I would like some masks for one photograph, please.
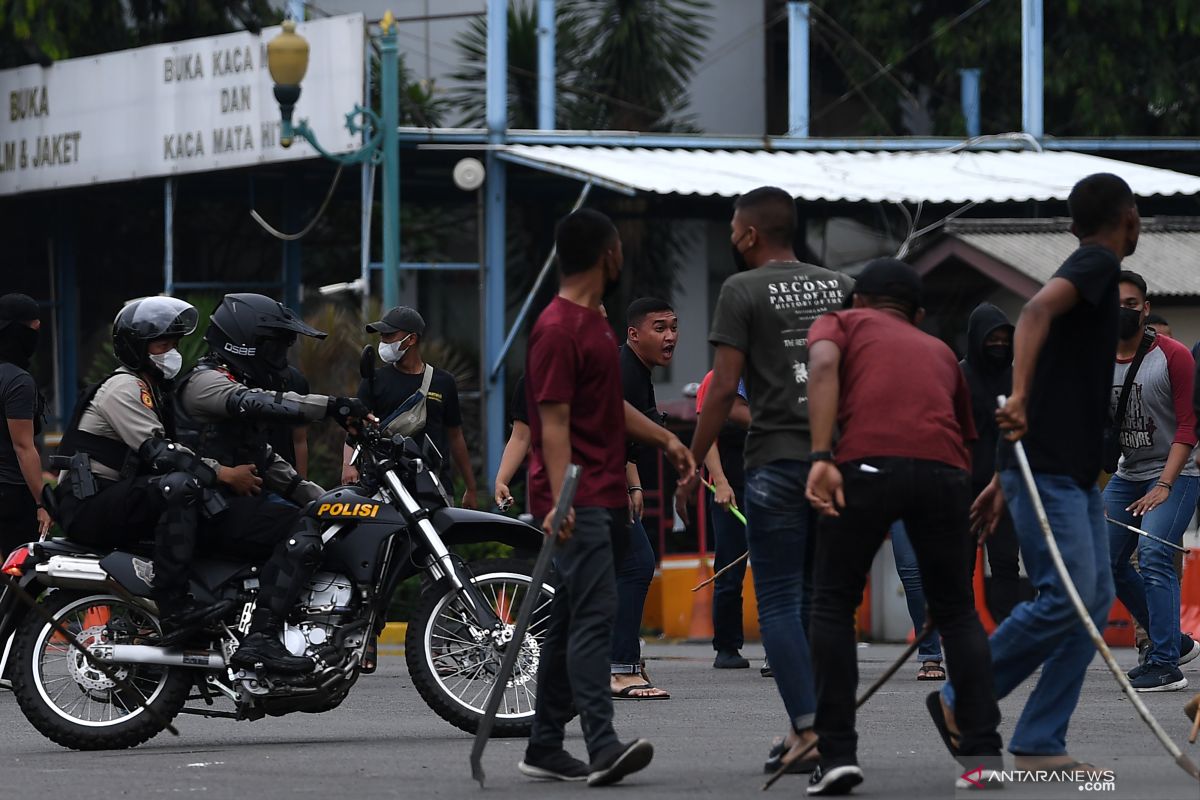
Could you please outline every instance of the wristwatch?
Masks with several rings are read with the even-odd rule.
[[[814,451],[809,454],[809,460],[812,462],[827,461],[831,462],[835,460],[833,452],[829,450],[825,450],[821,451]]]

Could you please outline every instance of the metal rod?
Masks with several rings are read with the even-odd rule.
[[[489,739],[499,705],[504,695],[516,661],[524,645],[524,639],[535,608],[541,596],[541,589],[548,574],[560,531],[572,506],[582,469],[577,465],[569,463],[555,508],[552,529],[544,538],[531,575],[530,585],[519,609],[518,616],[504,649],[501,665],[495,676],[485,707],[484,715],[478,726],[470,758],[473,778],[483,787],[485,776],[481,761],[484,750]]]
[[[361,166],[360,185],[360,278],[362,285],[360,297],[360,312],[363,319],[368,317],[371,292],[371,238],[373,215],[373,197],[375,173],[375,165],[369,161],[364,161]],[[364,48],[364,83],[365,103],[370,104],[372,95],[372,65],[370,48]],[[362,133],[362,146],[367,146],[369,133],[364,129]]]
[[[556,248],[553,244],[540,271],[499,350],[490,370],[490,376],[494,379],[502,365],[533,303],[538,291],[548,275],[553,265],[556,254]],[[593,184],[587,181],[583,187],[571,211],[577,210],[585,203]]]
[[[1178,766],[1194,778],[1200,781],[1200,770],[1164,731],[1131,685],[1124,671],[1118,664],[1082,600],[1059,551],[1028,460],[1022,443],[1018,440],[1013,443],[1018,463],[1052,561],[1065,590],[1089,636],[1123,691],[1140,716],[1166,750],[1171,754]],[[996,398],[1002,409],[1007,400],[1003,396]]]
[[[383,29],[380,39],[380,58],[381,68],[380,85],[383,133],[382,157],[383,177],[383,258],[384,267],[382,294],[384,308],[389,309],[398,305],[399,292],[400,224],[399,150],[398,146],[399,102],[397,42],[395,24]]]
[[[1022,119],[1023,131],[1039,139],[1043,138],[1044,130],[1043,105],[1044,101],[1044,31],[1043,0],[1022,0]]]
[[[164,259],[163,263],[164,277],[164,295],[171,296],[175,293],[174,268],[174,249],[173,245],[174,221],[175,178],[167,177],[164,182],[164,196],[163,200],[164,218]]]
[[[977,68],[959,69],[960,81],[960,100],[966,131],[968,138],[979,137],[981,128],[980,82],[981,70]]]
[[[807,137],[809,133],[809,44],[810,10],[809,3],[796,0],[788,0],[788,116],[789,122],[788,137]]]
[[[1110,523],[1126,529],[1154,541],[1165,545],[1186,554],[1190,552],[1190,549],[1175,544],[1151,534],[1141,529],[1114,519],[1106,515],[1106,520]]]
[[[810,151],[936,151],[969,144],[969,149],[983,151],[1028,149],[1028,145],[1014,138],[997,137],[974,143],[960,137],[855,137],[719,136],[699,134],[642,133],[626,131],[599,131],[518,129],[509,131],[506,140],[509,144],[662,148],[681,148],[727,150]],[[1200,137],[1183,138],[1125,137],[1052,137],[1039,142],[1045,150],[1056,151],[1103,152],[1175,151],[1186,152],[1200,151]],[[406,146],[435,145],[487,145],[487,134],[483,129],[461,128],[419,128],[407,127],[400,130],[400,139]]]
[[[921,642],[931,631],[934,623],[927,613],[927,619],[925,624],[899,657],[856,701],[855,709],[861,708],[911,657],[918,648]],[[781,761],[781,765],[762,788],[763,792],[770,789],[787,771],[791,764],[801,759],[818,746],[819,742],[815,740],[791,757],[785,756]]]
[[[506,269],[507,243],[506,235],[507,164],[497,156],[494,148],[487,153],[484,190],[485,208],[483,299],[484,313],[482,364],[495,364],[483,382],[484,399],[481,417],[483,423],[487,474],[494,475],[498,471],[504,444],[505,378],[501,353],[507,306]],[[486,102],[487,142],[494,147],[505,144],[508,122],[508,5],[506,0],[488,0]]]
[[[556,69],[556,38],[555,0],[538,0],[538,127],[545,130],[555,129],[556,103],[555,87]]]

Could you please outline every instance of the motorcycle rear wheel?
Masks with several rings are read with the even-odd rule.
[[[14,643],[13,691],[23,713],[39,732],[56,743],[75,750],[102,750],[135,747],[156,735],[181,711],[193,680],[184,671],[156,665],[112,664],[143,703],[157,711],[157,720],[123,689],[88,663],[80,653],[79,645],[92,646],[107,637],[109,626],[117,620],[153,635],[161,633],[157,619],[147,610],[114,595],[55,590],[45,598],[43,606],[76,640],[69,643],[38,615],[29,612],[18,626]]]
[[[414,685],[432,710],[457,728],[475,734],[500,664],[501,654],[493,645],[489,636],[465,621],[471,619],[457,591],[446,583],[436,585],[443,590],[427,592],[418,612],[409,624],[405,643],[406,659]],[[532,724],[536,699],[536,677],[541,645],[548,629],[553,587],[543,586],[518,660],[498,712],[492,733],[493,737],[528,737]],[[531,562],[510,558],[481,560],[468,565],[476,587],[495,613],[512,628],[530,585]]]

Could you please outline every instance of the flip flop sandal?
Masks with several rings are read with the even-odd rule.
[[[617,700],[663,700],[670,699],[671,695],[665,691],[659,690],[661,694],[654,694],[638,695],[633,693],[658,688],[649,683],[626,686],[617,691],[612,692],[612,699]]]
[[[925,704],[932,720],[943,742],[952,756],[957,759],[960,754],[961,741],[959,736],[951,732],[947,723],[942,705],[940,692],[934,691],[927,696]]]
[[[945,670],[940,664],[930,663],[925,663],[918,671],[916,680],[921,681],[945,681],[947,676]]]
[[[1017,756],[1016,759],[1029,759],[1023,768],[1029,771],[1044,771],[1056,776],[1071,777],[1075,773],[1080,771],[1094,773],[1099,771],[1095,765],[1077,760],[1060,763],[1052,766],[1039,764],[1037,756]]]

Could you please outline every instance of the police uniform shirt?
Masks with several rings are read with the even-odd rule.
[[[135,453],[147,439],[166,436],[158,405],[163,398],[154,392],[146,381],[128,368],[121,366],[98,390],[81,417],[77,428],[84,432],[119,441]],[[98,478],[113,481],[120,480],[120,474],[115,470],[92,459],[91,464],[92,472]],[[205,458],[206,463],[215,468],[216,462]]]

